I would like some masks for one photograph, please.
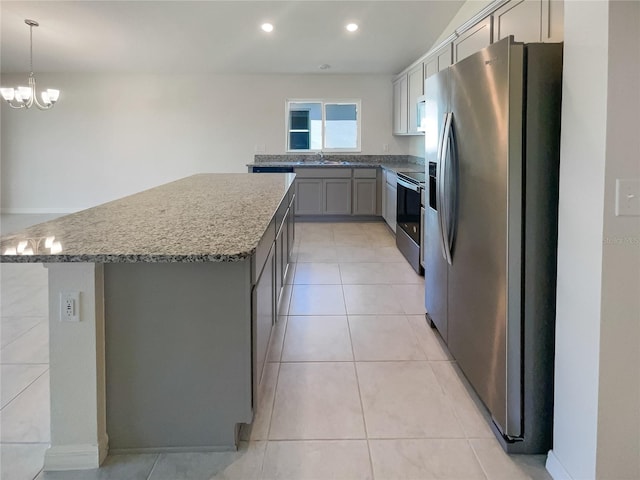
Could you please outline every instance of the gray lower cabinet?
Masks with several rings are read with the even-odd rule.
[[[329,215],[351,215],[351,198],[352,180],[349,178],[339,178],[337,179],[323,179],[323,208],[322,213]]]
[[[367,178],[354,178],[353,183],[353,215],[376,215],[377,197],[376,193],[377,189],[377,181],[375,178],[371,179]]]
[[[255,360],[256,368],[254,380],[254,390],[260,384],[261,380],[275,314],[274,297],[274,262],[275,244],[272,245],[262,271],[254,287],[253,294],[253,298],[255,325]],[[256,403],[253,408],[257,408]]]
[[[323,212],[323,183],[322,179],[316,178],[297,178],[295,181],[295,213],[298,215],[321,215]]]
[[[396,231],[397,203],[397,187],[389,183],[385,183],[384,187],[386,191],[385,198],[385,214],[386,212],[385,221],[394,232]]]

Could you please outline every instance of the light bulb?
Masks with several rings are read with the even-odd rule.
[[[47,93],[50,101],[52,102],[50,103],[54,103],[58,100],[60,93],[61,92],[57,89],[47,89]]]
[[[0,88],[0,93],[2,96],[6,101],[10,101],[14,99],[15,97],[15,90],[12,88]]]
[[[17,253],[23,253],[28,244],[28,242],[26,241],[20,241],[18,244],[17,249]]]
[[[55,239],[55,236],[50,236],[45,238],[45,247],[47,248],[51,248]]]
[[[15,247],[10,247],[5,250],[4,255],[16,255],[17,253],[17,251]]]
[[[272,24],[268,23],[265,23],[261,25],[261,29],[266,32],[268,33],[273,31],[274,28]]]
[[[32,93],[32,89],[29,87],[25,87],[21,86],[19,87],[18,88],[18,95],[20,100],[24,102],[28,102],[30,100]]]
[[[58,241],[57,241],[53,243],[50,249],[50,253],[52,254],[56,254],[61,252],[62,250],[61,243]]]
[[[48,93],[46,91],[42,91],[44,92],[41,92],[41,97],[44,104],[48,105],[52,104],[51,103]]]
[[[355,32],[359,28],[357,24],[353,23],[348,23],[350,24],[346,25],[346,29],[350,32]]]

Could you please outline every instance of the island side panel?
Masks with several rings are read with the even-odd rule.
[[[227,450],[235,448],[236,423],[250,423],[252,419],[251,318],[251,261],[211,263],[170,263],[106,264],[104,269],[106,334],[107,427],[111,452],[126,451],[174,451]]]
[[[51,445],[45,454],[44,471],[86,469],[97,468],[107,456],[108,442],[106,430],[105,393],[104,313],[103,292],[103,268],[101,264],[85,263],[56,263],[47,265],[49,282],[50,385],[51,419]],[[80,303],[76,306],[79,321],[61,321],[61,292],[76,292]]]

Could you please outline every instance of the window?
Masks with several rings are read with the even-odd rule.
[[[287,128],[287,151],[338,151],[357,152],[361,151],[360,140],[360,100],[339,100],[335,101],[323,100],[287,100]]]

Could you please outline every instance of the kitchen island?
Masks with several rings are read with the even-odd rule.
[[[45,470],[97,468],[108,452],[152,452],[220,450],[235,448],[240,423],[251,423],[270,334],[294,239],[292,174],[255,175],[241,174],[199,174],[42,224],[1,239],[1,262],[42,262],[49,268],[50,369],[51,383],[51,446],[45,455]]]

